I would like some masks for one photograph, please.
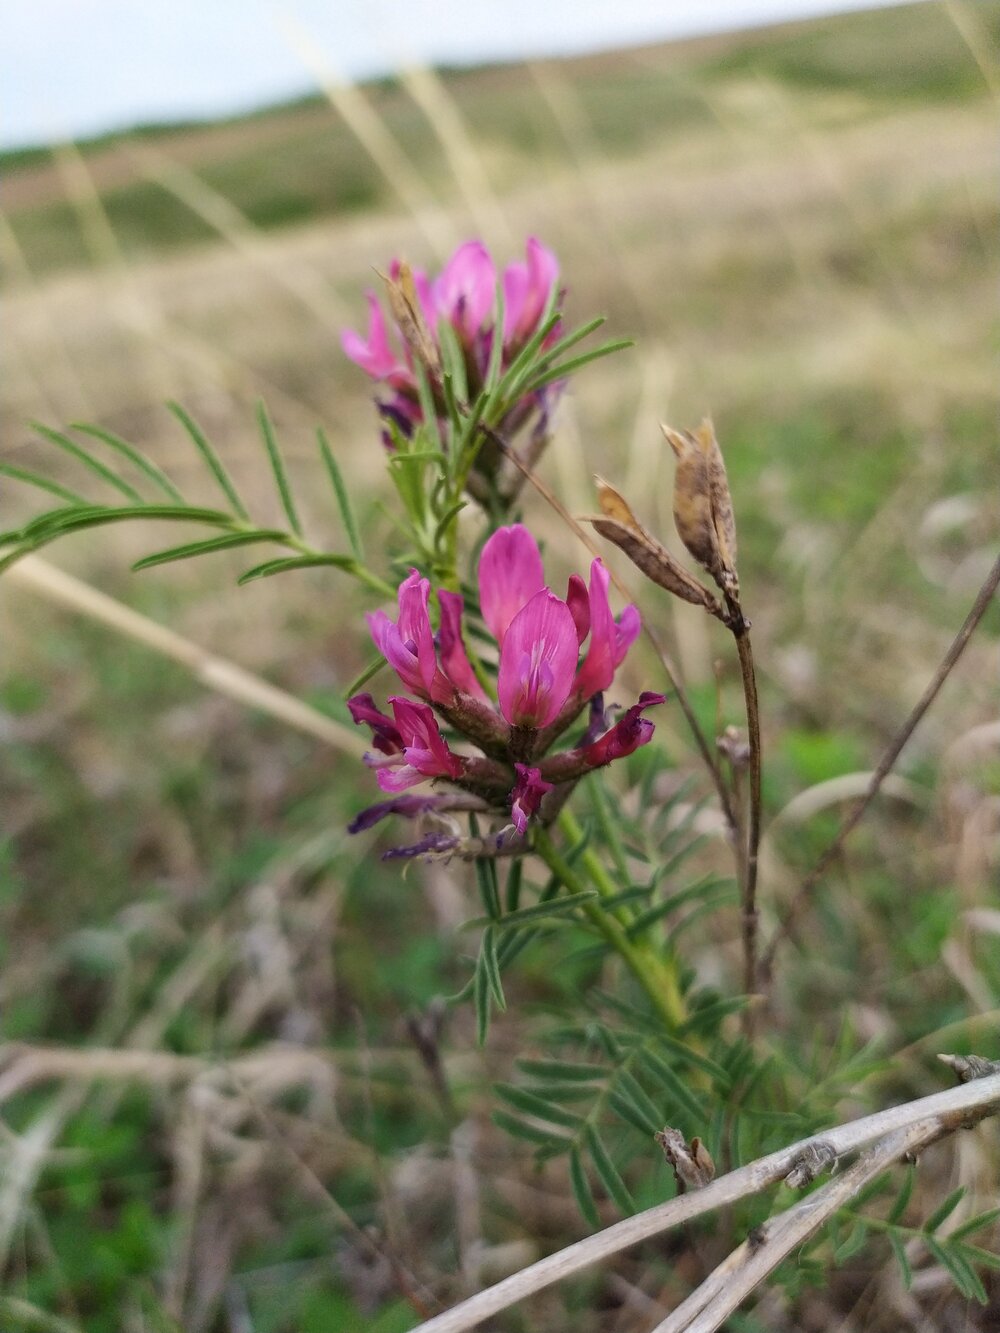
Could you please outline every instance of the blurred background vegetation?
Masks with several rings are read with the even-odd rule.
[[[729,465],[762,683],[768,835],[761,895],[769,921],[835,828],[841,802],[916,700],[995,557],[1000,506],[996,447],[998,10],[984,0],[954,0],[573,59],[457,72],[420,70],[222,123],[145,128],[90,143],[2,154],[7,331],[0,411],[5,462],[87,486],[27,425],[93,421],[139,444],[184,487],[203,484],[165,399],[179,399],[211,434],[259,518],[277,518],[253,417],[261,397],[277,422],[311,532],[335,548],[342,542],[314,448],[322,424],[350,483],[370,552],[393,550],[370,386],[339,350],[340,329],[364,324],[363,291],[393,254],[433,269],[462,238],[480,234],[504,263],[535,233],[560,254],[571,322],[600,313],[637,347],[588,369],[575,383],[541,473],[574,513],[591,511],[593,472],[614,478],[654,530],[669,531],[670,481],[656,422],[690,425],[710,411]],[[405,1017],[461,986],[468,971],[459,923],[476,913],[464,867],[384,868],[372,835],[350,840],[343,827],[375,792],[355,758],[207,688],[187,669],[20,580],[15,566],[0,604],[2,766],[0,1255],[3,1329],[254,1331],[404,1330],[418,1320],[410,1293],[429,1287],[445,1300],[582,1232],[563,1168],[533,1169],[528,1151],[489,1123],[489,1082],[538,1049],[535,1016],[594,977],[583,955],[559,975],[531,955],[515,988],[519,1017],[500,1020],[478,1052],[470,1014],[456,1009],[444,1036],[448,1075],[469,1127],[461,1152],[407,1032]],[[870,1090],[845,1088],[841,1113],[940,1087],[931,1056],[952,1048],[999,1056],[997,618],[994,610],[779,968],[773,1024],[818,1049],[844,1038],[894,1056]],[[126,571],[161,535],[126,527],[70,538],[45,557],[203,649],[231,660],[344,721],[343,691],[370,659],[358,589],[331,571],[302,572],[236,589],[229,555],[134,576]],[[856,1256],[826,1294],[808,1291],[739,1328],[977,1328],[1000,1316],[996,1285],[986,1312],[968,1313],[933,1273],[906,1298],[882,1254]],[[640,1329],[652,1322],[646,1290],[673,1304],[688,1279],[656,1245],[505,1317],[498,1328]],[[642,609],[670,638],[707,727],[739,720],[738,672],[697,615],[650,592]],[[987,1201],[1000,1185],[995,1129],[964,1143],[927,1183],[928,1209],[956,1183]],[[704,976],[733,984],[739,924],[730,908],[712,915],[694,952]],[[663,709],[656,732],[666,792],[695,770],[683,723]],[[524,505],[557,568],[583,568],[585,552],[534,495]],[[4,529],[39,509],[39,496],[11,482],[3,487]],[[659,688],[658,667],[637,650],[628,685]],[[665,1166],[651,1167],[639,1202],[651,1203],[672,1188]],[[703,869],[726,865],[709,827]]]

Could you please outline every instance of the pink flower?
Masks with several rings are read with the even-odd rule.
[[[493,261],[486,247],[480,241],[470,241],[460,246],[434,282],[431,289],[434,309],[438,317],[447,321],[469,341],[476,337],[494,307],[496,298],[496,277]]]
[[[630,707],[616,724],[598,740],[585,748],[581,754],[590,769],[601,766],[628,755],[649,742],[655,730],[653,723],[642,717],[643,710],[666,701],[664,695],[645,691],[640,696],[638,702]]]
[[[353,330],[345,330],[341,337],[342,346],[347,356],[375,379],[392,381],[403,378],[412,384],[412,377],[400,361],[389,343],[384,316],[375,294],[370,291],[365,294],[370,310],[369,331],[367,341]]]
[[[476,677],[468,658],[461,635],[461,620],[463,608],[463,600],[460,594],[440,589],[437,595],[441,613],[440,627],[438,637],[442,670],[447,679],[461,691],[481,700],[486,700],[486,693]]]
[[[432,282],[420,270],[412,270],[413,282],[429,336],[437,342],[441,323],[451,325],[464,349],[470,401],[479,393],[496,337],[501,337],[500,370],[506,370],[525,342],[534,334],[556,290],[559,266],[554,254],[532,236],[526,244],[526,261],[509,264],[499,281],[504,294],[503,329],[494,328],[498,278],[493,259],[481,241],[471,240],[461,245]],[[390,426],[385,438],[392,444],[392,427],[409,437],[423,419],[412,355],[402,331],[398,330],[401,355],[393,349],[384,315],[374,292],[365,293],[370,312],[367,338],[350,329],[341,335],[345,354],[375,380],[388,385],[393,393],[378,400],[379,412]],[[524,398],[509,411],[501,426],[514,434],[533,417],[540,426],[562,389],[556,382]],[[397,280],[402,268],[399,259],[389,265],[390,276]]]
[[[522,524],[497,529],[484,545],[480,558],[478,572],[481,611],[485,622],[498,643],[502,644],[505,633],[514,617],[545,584],[542,560],[535,540]]]
[[[576,626],[568,606],[547,589],[541,589],[514,617],[507,628],[501,647],[498,683],[499,702],[502,715],[511,725],[541,729],[555,720],[572,689],[578,654],[578,642]]]
[[[376,771],[377,782],[384,791],[399,792],[430,777],[458,778],[463,770],[461,758],[451,752],[439,729],[435,716],[429,706],[400,696],[390,696],[389,701],[403,746],[401,752],[382,756],[370,755],[365,759]]]
[[[529,237],[526,246],[527,264],[514,262],[505,269],[503,276],[504,308],[504,341],[506,345],[524,343],[535,332],[558,279],[559,265],[554,254],[533,237]]]
[[[438,671],[435,646],[428,613],[429,580],[421,578],[417,569],[412,569],[398,590],[399,617],[397,622],[391,621],[386,613],[380,610],[366,616],[375,645],[393,668],[406,688],[423,698],[431,698],[438,683]]]
[[[511,794],[512,800],[511,810],[512,822],[520,835],[526,832],[528,821],[538,810],[544,795],[554,789],[552,784],[542,779],[538,768],[516,763],[514,768],[518,779]]]
[[[386,755],[401,753],[403,748],[403,740],[394,721],[378,709],[371,693],[356,694],[346,702],[352,718],[356,725],[368,724],[372,731],[374,748]]]
[[[610,576],[599,557],[591,565],[588,603],[590,642],[586,657],[575,681],[575,693],[584,700],[610,687],[616,671],[641,630],[641,620],[637,610],[632,604],[626,607],[618,622],[614,620],[608,596]]]

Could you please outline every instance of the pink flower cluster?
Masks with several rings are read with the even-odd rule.
[[[383,790],[397,793],[428,778],[441,778],[510,805],[513,824],[521,833],[551,788],[632,752],[651,738],[653,727],[641,713],[664,696],[647,693],[613,725],[608,725],[599,702],[641,629],[639,611],[628,605],[616,621],[609,602],[609,575],[600,558],[592,562],[588,583],[572,574],[563,600],[547,587],[539,547],[522,524],[498,529],[485,544],[479,563],[479,599],[483,620],[498,645],[497,704],[493,704],[469,658],[462,637],[462,597],[439,589],[440,624],[435,636],[429,614],[430,582],[413,569],[399,588],[396,620],[379,610],[367,617],[375,644],[413,698],[390,696],[393,717],[380,713],[370,695],[356,695],[349,704],[355,722],[370,725],[376,752],[367,757]],[[591,701],[596,723],[575,749],[547,756],[548,749]],[[472,757],[453,753],[441,732],[434,709],[460,734],[473,741],[483,753]]]
[[[479,240],[462,244],[433,281],[417,269],[412,273],[423,318],[432,338],[436,338],[442,321],[453,328],[463,352],[471,397],[479,391],[489,363],[496,331],[493,326],[498,283],[496,268],[487,248]],[[422,417],[411,351],[400,333],[396,349],[375,292],[366,293],[370,313],[367,339],[351,329],[341,335],[345,354],[374,379],[388,386],[392,394],[378,404],[382,414],[408,436]],[[501,368],[505,368],[538,327],[558,281],[558,262],[554,254],[532,236],[526,243],[526,262],[509,263],[498,280],[503,296],[503,315]],[[400,261],[393,261],[389,272],[393,281],[400,276]]]

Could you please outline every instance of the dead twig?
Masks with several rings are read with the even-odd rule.
[[[965,621],[917,703],[886,749],[871,777],[867,789],[847,814],[833,839],[796,891],[786,908],[781,923],[776,929],[761,958],[758,981],[763,989],[772,982],[775,956],[782,942],[790,936],[813,892],[841,851],[845,841],[863,817],[911,736],[923,718],[964,651],[973,633],[983,618],[1000,584],[1000,557],[998,557],[982,586]]]
[[[651,1333],[713,1333],[778,1265],[873,1180],[908,1153],[917,1153],[956,1125],[946,1126],[939,1117],[930,1117],[881,1138],[844,1173],[753,1232],[669,1317],[654,1327]]]

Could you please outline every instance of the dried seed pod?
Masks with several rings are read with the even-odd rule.
[[[690,1189],[700,1189],[711,1182],[715,1174],[715,1165],[708,1150],[700,1138],[694,1136],[688,1144],[680,1131],[669,1127],[654,1133],[654,1138],[661,1148],[668,1164],[672,1167],[680,1192]]]
[[[710,421],[706,418],[695,432],[678,432],[663,424],[661,428],[677,459],[673,511],[678,532],[686,547],[711,575],[727,596],[737,601],[739,588],[736,567],[736,533],[732,501],[723,459]]]
[[[439,383],[441,376],[440,358],[436,344],[428,328],[419,299],[411,267],[406,261],[400,261],[396,277],[380,274],[385,285],[389,306],[402,338],[414,358],[424,365],[433,383]]]
[[[699,606],[721,619],[725,619],[725,613],[714,595],[694,578],[644,527],[636,518],[628,504],[618,491],[599,476],[597,480],[598,497],[602,514],[588,519],[600,534],[617,545],[650,580],[683,600]]]

